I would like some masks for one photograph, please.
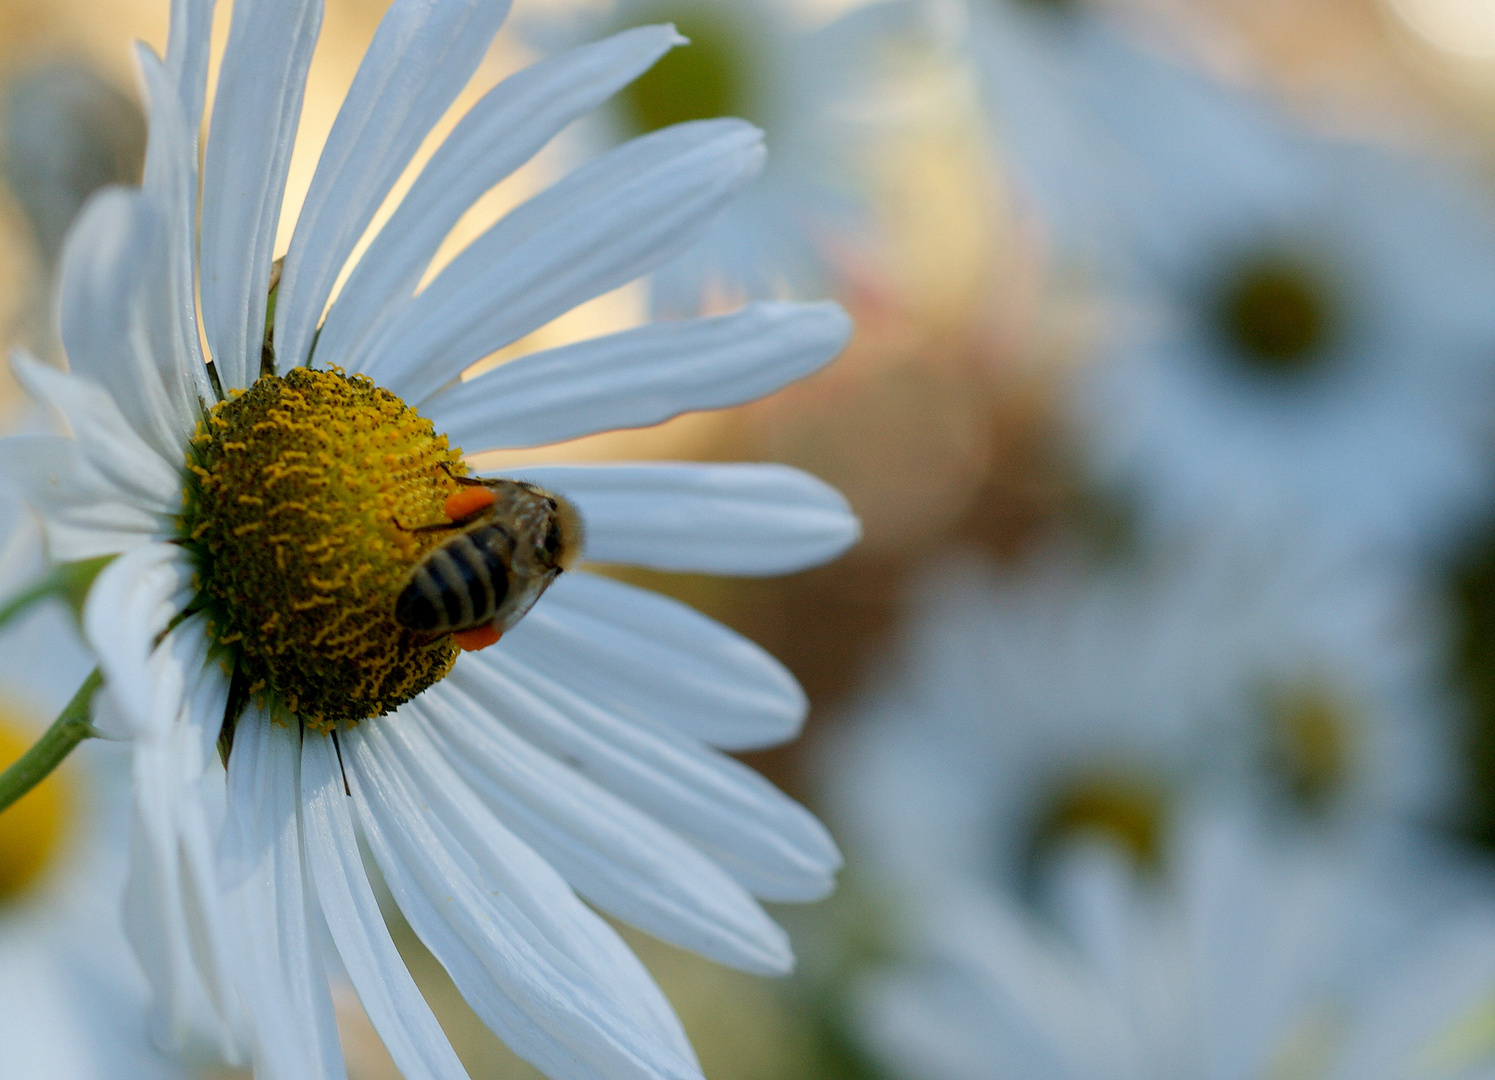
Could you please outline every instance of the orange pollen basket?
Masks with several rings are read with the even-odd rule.
[[[477,651],[494,644],[500,639],[501,633],[490,624],[482,626],[456,631],[451,634],[453,642],[464,651]]]
[[[453,522],[460,522],[470,518],[493,505],[495,501],[495,495],[485,487],[461,487],[445,499],[442,512]]]

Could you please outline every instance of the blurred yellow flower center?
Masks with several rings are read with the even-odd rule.
[[[672,50],[619,94],[618,101],[629,127],[638,135],[686,121],[731,116],[755,119],[749,36],[728,4],[716,4],[712,10],[693,10],[677,14],[666,6],[651,10],[639,23],[670,22],[692,43]]]
[[[63,779],[54,772],[0,815],[0,904],[21,895],[40,880],[54,860],[67,825],[68,793]],[[22,755],[34,739],[14,718],[0,709],[0,769],[7,767]]]
[[[193,438],[188,457],[188,488],[181,528],[183,538],[199,559],[199,586],[215,642],[231,651],[248,695],[293,712],[314,729],[387,713],[448,674],[458,652],[448,636],[429,639],[397,623],[394,602],[410,570],[448,535],[411,529],[443,521],[442,502],[457,486],[450,476],[466,474],[460,454],[411,408],[364,377],[299,368],[282,377],[268,376],[214,407]]]
[[[1271,729],[1272,762],[1293,798],[1305,809],[1318,809],[1331,801],[1345,786],[1350,769],[1352,714],[1345,703],[1323,686],[1310,684],[1281,689],[1269,695],[1268,718]]]
[[[1238,268],[1227,282],[1220,303],[1221,330],[1250,368],[1267,374],[1286,375],[1307,371],[1324,359],[1333,329],[1334,314],[1331,296],[1322,275],[1308,265],[1286,258],[1257,257]]]
[[[1163,786],[1143,777],[1118,772],[1079,776],[1060,787],[1033,832],[1032,851],[1036,858],[1070,840],[1084,836],[1099,836],[1115,843],[1141,867],[1155,868],[1160,858],[1167,801]]]

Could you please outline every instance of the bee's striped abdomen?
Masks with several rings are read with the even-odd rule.
[[[401,624],[419,631],[437,634],[476,627],[491,621],[508,593],[508,580],[513,541],[501,527],[487,524],[455,536],[427,555],[397,599],[395,615]]]

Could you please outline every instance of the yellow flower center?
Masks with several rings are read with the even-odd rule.
[[[51,865],[66,831],[68,803],[66,786],[62,777],[54,772],[0,815],[0,904],[22,895],[40,880]],[[0,710],[0,769],[7,767],[21,756],[33,740],[14,717]]]
[[[1220,302],[1220,328],[1247,366],[1261,373],[1281,376],[1307,372],[1324,360],[1333,334],[1336,314],[1328,285],[1319,269],[1296,259],[1282,256],[1266,256],[1252,259],[1237,268],[1225,286]]]
[[[1148,778],[1117,770],[1075,777],[1060,786],[1034,829],[1031,856],[1036,861],[1044,854],[1077,837],[1098,835],[1113,842],[1141,868],[1155,869],[1160,861],[1167,800],[1163,785]]]
[[[318,730],[387,713],[447,675],[458,652],[450,637],[421,635],[395,621],[395,601],[412,568],[449,534],[414,531],[418,526],[443,522],[442,502],[458,487],[452,477],[466,474],[460,453],[411,408],[364,377],[298,367],[285,376],[267,376],[215,406],[192,440],[188,458],[188,489],[180,532],[198,558],[200,591],[215,642],[230,650],[245,694],[290,711]]]
[[[1324,807],[1346,787],[1351,767],[1352,713],[1347,704],[1323,685],[1307,684],[1278,689],[1269,696],[1267,717],[1270,728],[1270,764],[1279,775],[1293,798],[1303,809],[1314,810]]]
[[[686,121],[731,116],[755,119],[750,35],[727,3],[696,6],[695,10],[675,13],[667,4],[652,9],[637,21],[641,24],[670,21],[692,43],[672,50],[620,93],[618,100],[629,128],[638,135]]]

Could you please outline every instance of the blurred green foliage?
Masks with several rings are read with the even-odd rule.
[[[750,61],[751,48],[744,28],[726,5],[716,5],[717,10],[709,10],[697,3],[692,10],[677,13],[664,6],[650,11],[645,23],[672,21],[691,44],[675,48],[620,93],[618,99],[630,127],[640,134],[681,122],[731,116],[758,120]]]

